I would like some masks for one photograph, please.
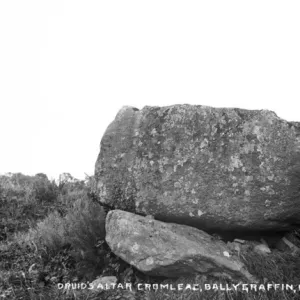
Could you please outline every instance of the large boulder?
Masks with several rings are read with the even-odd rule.
[[[113,210],[108,213],[106,220],[106,241],[113,252],[127,262],[146,274],[154,276],[177,277],[199,273],[212,276],[223,277],[228,279],[254,281],[256,280],[246,269],[244,265],[237,256],[233,256],[225,243],[214,238],[205,232],[189,226],[172,223],[166,223],[120,210]]]
[[[285,230],[300,222],[300,123],[284,121],[273,112],[265,110],[248,110],[233,108],[214,108],[205,106],[175,105],[167,107],[146,107],[141,110],[124,106],[107,129],[101,141],[101,148],[96,165],[95,172],[98,192],[102,202],[112,207],[138,213],[154,215],[157,219],[190,225],[207,230]]]

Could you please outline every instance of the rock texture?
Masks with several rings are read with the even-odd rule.
[[[203,106],[176,105],[168,107],[146,107],[141,110],[124,106],[107,129],[101,141],[101,150],[96,163],[95,172],[98,192],[102,202],[116,208],[153,216],[157,219],[190,225],[206,230],[265,230],[278,229],[283,230],[291,228],[293,224],[300,224],[300,123],[283,121],[275,113],[265,110],[247,110],[231,108],[215,108]]]
[[[141,271],[147,274],[156,276],[177,277],[198,273],[224,277],[229,279],[246,280],[253,283],[256,279],[247,271],[244,265],[237,256],[233,256],[231,252],[224,242],[215,239],[207,233],[192,227],[171,223],[166,223],[119,210],[113,210],[108,213],[106,220],[106,240],[110,248],[115,254]]]

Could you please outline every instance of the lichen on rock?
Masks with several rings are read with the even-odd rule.
[[[101,141],[101,149],[96,165],[95,173],[98,183],[98,190],[101,201],[113,207],[146,215],[152,215],[159,219],[183,222],[205,229],[240,230],[258,230],[287,229],[300,222],[300,170],[300,127],[298,123],[288,122],[279,118],[275,113],[265,110],[248,110],[233,108],[214,108],[205,106],[176,105],[165,107],[146,107],[141,110],[129,107],[123,108],[108,128]]]
[[[145,217],[119,210],[114,210],[109,212],[106,221],[106,241],[113,252],[124,260],[132,265],[139,270],[149,275],[172,277],[177,277],[199,273],[219,277],[221,276],[227,279],[242,280],[250,282],[255,282],[256,278],[248,272],[245,266],[238,256],[230,254],[230,250],[223,241],[214,239],[208,234],[200,230],[188,226],[162,222],[154,220],[150,223]]]

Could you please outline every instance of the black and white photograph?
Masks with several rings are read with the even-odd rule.
[[[0,0],[0,300],[291,300],[300,300],[300,1],[239,1],[119,0],[103,1],[87,0]]]

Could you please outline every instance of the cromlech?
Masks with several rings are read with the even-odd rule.
[[[141,111],[133,107],[123,107],[108,127],[101,141],[101,146],[95,169],[98,196],[102,204],[111,210],[106,219],[106,241],[115,254],[146,274],[175,277],[185,274],[197,273],[253,281],[257,278],[249,273],[237,254],[250,245],[245,240],[254,240],[253,252],[268,253],[283,239],[295,253],[299,253],[299,248],[285,238],[286,232],[298,232],[300,222],[300,122],[288,122],[278,117],[274,112],[266,110],[248,110],[236,108],[216,108],[198,105],[175,105],[166,107],[144,107]]]
[[[77,180],[68,173],[62,174],[58,183],[49,180],[45,174],[38,174],[33,177],[20,174],[0,176],[1,221],[0,228],[0,298],[11,299],[103,299],[151,300],[176,299],[240,299],[244,300],[281,299],[295,300],[300,298],[300,123],[283,120],[270,110],[249,110],[237,108],[216,108],[207,106],[186,104],[163,107],[147,106],[140,110],[130,106],[122,107],[101,138],[100,149],[95,165],[95,173],[84,180]],[[18,223],[13,221],[13,214]]]
[[[112,207],[144,215],[152,215],[158,220],[190,225],[204,230],[229,232],[264,231],[279,231],[291,229],[300,224],[300,208],[299,204],[300,188],[300,123],[284,121],[273,112],[265,110],[248,110],[233,108],[216,108],[204,106],[182,105],[175,105],[167,107],[146,107],[141,110],[130,107],[123,107],[107,129],[101,141],[101,149],[96,165],[95,175],[98,183],[98,192],[102,203]]]

